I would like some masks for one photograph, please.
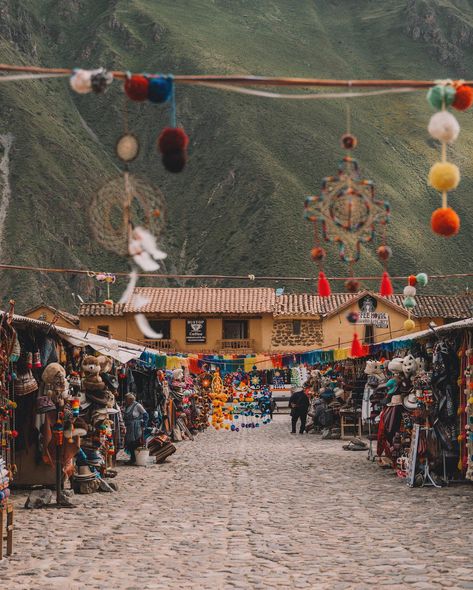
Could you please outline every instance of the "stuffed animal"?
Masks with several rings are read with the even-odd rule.
[[[400,375],[403,371],[403,359],[399,357],[394,357],[388,364],[388,370],[395,375]]]
[[[102,390],[106,387],[100,376],[101,369],[100,364],[97,357],[88,355],[84,357],[82,364],[82,368],[84,375],[83,385],[86,391],[93,391]]]
[[[47,365],[42,374],[43,391],[56,403],[60,400],[65,400],[68,396],[69,387],[66,378],[66,372],[63,366],[56,362]]]
[[[100,366],[100,373],[111,373],[113,364],[111,359],[110,358],[103,355],[97,356],[97,360]]]
[[[403,366],[402,370],[405,377],[408,378],[412,378],[418,371],[418,365],[417,361],[412,354],[409,354],[403,358]]]

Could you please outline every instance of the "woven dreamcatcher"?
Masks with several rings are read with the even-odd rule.
[[[95,238],[104,248],[121,256],[126,256],[130,253],[130,243],[133,239],[133,233],[136,228],[144,228],[156,237],[160,235],[164,222],[164,198],[160,190],[131,175],[125,171],[123,176],[115,178],[104,186],[93,198],[90,215],[91,223]]]
[[[318,290],[320,296],[327,296],[331,294],[330,286],[322,268],[327,252],[320,244],[318,223],[322,228],[322,236],[325,241],[338,244],[340,258],[350,266],[350,271],[353,276],[353,265],[360,259],[360,246],[373,240],[377,224],[383,227],[383,244],[378,250],[378,256],[385,262],[390,256],[390,251],[385,242],[385,228],[390,218],[390,208],[387,202],[376,198],[373,182],[362,177],[357,161],[348,154],[341,161],[337,174],[323,179],[321,194],[307,197],[305,203],[305,218],[314,224],[315,245],[311,252],[312,259],[319,264],[319,279]],[[347,151],[356,147],[357,139],[348,133],[342,136],[342,145]],[[357,280],[349,279],[345,285],[348,291],[356,292],[360,289]],[[383,289],[385,295],[392,294],[392,287],[390,293]]]

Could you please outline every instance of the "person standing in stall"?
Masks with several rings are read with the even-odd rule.
[[[142,444],[143,434],[143,430],[146,426],[149,418],[148,414],[142,405],[136,401],[134,394],[128,392],[125,396],[125,409],[123,415],[123,417],[126,429],[125,440],[125,450],[129,452],[130,456],[129,464],[132,465],[136,464],[136,457],[135,450]]]
[[[289,406],[291,410],[292,428],[291,433],[295,435],[298,421],[300,418],[300,428],[299,433],[304,434],[309,404],[309,400],[302,387],[292,386],[292,394],[289,400]]]

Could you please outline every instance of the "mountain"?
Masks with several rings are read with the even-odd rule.
[[[176,0],[3,0],[0,10],[0,62],[16,64],[112,69],[177,74],[244,74],[355,79],[359,78],[456,79],[468,76],[473,54],[473,8],[469,0],[323,0]],[[189,165],[181,175],[165,173],[155,147],[156,137],[169,120],[168,110],[160,105],[130,103],[128,124],[141,141],[140,157],[131,165],[132,172],[160,187],[167,201],[166,232],[161,241],[168,254],[165,271],[187,273],[316,276],[310,256],[312,227],[302,219],[304,196],[319,193],[322,177],[335,173],[342,154],[338,139],[345,130],[346,100],[288,101],[247,96],[201,87],[177,86],[177,119],[191,137]],[[90,230],[91,200],[103,184],[121,173],[113,147],[123,128],[124,93],[118,80],[104,96],[73,94],[65,78],[42,81],[33,80],[0,84],[0,215],[1,259],[4,263],[61,268],[90,268],[106,271],[128,270],[127,261],[103,250],[95,241]],[[378,195],[391,203],[392,217],[388,240],[395,253],[389,268],[391,274],[465,272],[470,266],[473,224],[468,205],[472,189],[473,124],[470,112],[457,114],[463,131],[448,157],[460,166],[464,178],[449,200],[463,220],[460,236],[446,240],[432,234],[429,225],[431,212],[440,205],[440,195],[426,186],[427,169],[439,158],[440,149],[425,130],[432,112],[422,92],[351,99],[352,128],[360,143],[356,151],[364,177],[374,180]],[[41,300],[72,309],[72,291],[89,300],[104,296],[87,276],[5,271],[1,272],[3,303],[14,297],[20,310]],[[381,268],[372,246],[364,249],[356,272],[379,275]],[[325,272],[343,276],[349,273],[331,245]],[[432,288],[446,293],[462,288],[462,283],[439,281]],[[288,288],[303,288],[282,282]],[[124,288],[121,280],[114,291]]]

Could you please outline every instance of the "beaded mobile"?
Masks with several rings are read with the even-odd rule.
[[[324,178],[320,195],[307,197],[305,203],[305,218],[313,223],[321,222],[323,235],[325,241],[339,244],[339,253],[342,260],[350,264],[358,261],[360,256],[360,244],[372,241],[375,231],[375,224],[387,225],[390,213],[389,203],[375,198],[375,191],[373,182],[361,177],[357,160],[347,155],[342,160],[337,174]]]

